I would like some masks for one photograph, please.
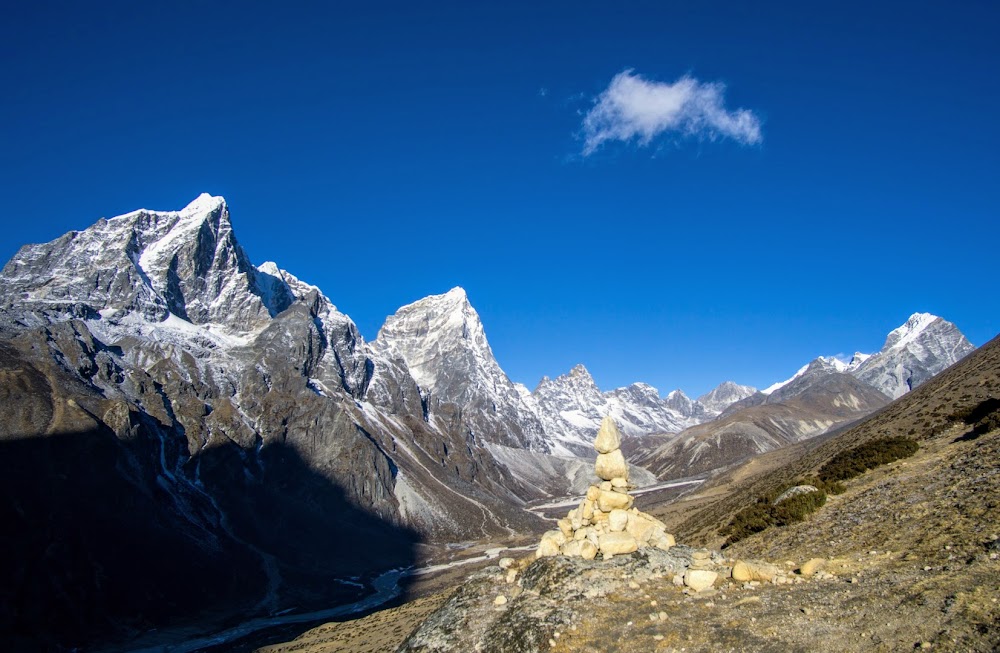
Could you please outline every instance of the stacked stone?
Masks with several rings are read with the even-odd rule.
[[[613,418],[604,417],[594,445],[598,453],[594,471],[603,482],[589,487],[585,499],[564,518],[558,521],[559,529],[544,533],[535,557],[558,555],[577,556],[593,560],[600,552],[605,560],[619,554],[630,553],[647,546],[654,546],[666,550],[675,544],[674,537],[667,533],[663,522],[633,507],[634,499],[629,493],[628,465],[620,449],[621,437]]]
[[[711,588],[719,575],[713,568],[715,566],[711,558],[711,553],[705,549],[691,551],[691,562],[689,567],[683,577],[683,584],[699,592],[705,589]]]

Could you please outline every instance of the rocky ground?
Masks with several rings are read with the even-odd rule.
[[[690,564],[693,549],[680,545],[666,552],[651,549],[607,561],[560,557],[518,561],[514,581],[507,583],[511,570],[494,565],[466,580],[445,605],[410,636],[424,618],[448,597],[448,591],[354,622],[324,626],[291,643],[266,651],[393,651],[410,635],[402,651],[719,651],[892,651],[913,649],[991,651],[1000,647],[1000,524],[997,520],[1000,491],[1000,432],[963,440],[966,430],[956,426],[925,442],[917,456],[873,470],[849,483],[848,492],[835,497],[803,523],[756,535],[712,556],[712,568],[720,575],[712,588],[698,592],[674,583]],[[768,560],[777,567],[776,582],[746,582],[725,578],[736,560]],[[796,571],[813,557],[826,561],[819,573],[807,578]]]
[[[1000,647],[1000,549],[997,501],[1000,496],[1000,432],[962,441],[963,428],[940,433],[914,457],[872,471],[849,483],[849,489],[803,523],[757,535],[711,556],[710,568],[720,574],[713,587],[699,592],[678,584],[697,550],[680,545],[665,553],[651,548],[605,562],[560,557],[521,561],[513,583],[509,571],[496,566],[473,576],[404,643],[402,651],[567,651],[890,651],[915,649],[993,651]],[[736,560],[769,560],[774,566],[772,581],[738,581],[728,577]],[[824,561],[811,577],[799,573],[804,563],[817,557]]]

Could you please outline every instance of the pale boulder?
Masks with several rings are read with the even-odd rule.
[[[598,508],[603,512],[609,512],[615,509],[621,509],[626,510],[632,506],[634,498],[628,494],[611,491],[605,491],[601,490],[598,500]],[[595,520],[598,517],[595,514]]]
[[[582,556],[582,549],[584,540],[573,540],[568,542],[561,547],[561,553],[566,556],[571,557]]]
[[[594,443],[595,448],[599,454],[606,454],[619,449],[621,442],[621,438],[620,433],[613,419],[609,416],[605,416],[602,421],[599,431]]]
[[[813,576],[817,572],[823,569],[826,565],[826,560],[822,558],[812,558],[801,566],[799,570],[800,574],[807,577]]]
[[[620,449],[611,452],[599,454],[595,462],[595,471],[598,477],[608,482],[612,479],[618,477],[627,479],[629,471],[627,463]]]
[[[560,551],[560,547],[567,542],[567,537],[560,531],[555,530],[544,533],[536,553],[536,558],[558,555]]]
[[[684,575],[684,584],[693,590],[699,592],[712,587],[718,577],[718,573],[713,571],[700,569],[689,569]]]
[[[655,530],[659,527],[652,521],[646,518],[642,513],[636,514],[629,513],[627,516],[627,523],[626,530],[640,542],[649,543]]]
[[[612,532],[600,535],[599,540],[599,548],[601,553],[609,556],[630,553],[634,552],[638,549],[638,545],[634,537],[625,532]]]
[[[667,550],[676,545],[676,542],[674,536],[668,533],[661,533],[663,534],[658,534],[656,538],[650,540],[650,544],[662,550]]]
[[[626,527],[629,521],[629,513],[621,509],[614,509],[609,513],[608,527],[611,532],[620,532],[626,529]]]
[[[776,566],[768,563],[739,560],[734,565],[732,569],[732,578],[737,581],[742,582],[754,581],[769,582],[776,578],[779,571]]]
[[[582,540],[581,555],[585,560],[593,560],[596,556],[599,550],[597,543],[593,542],[589,539]]]

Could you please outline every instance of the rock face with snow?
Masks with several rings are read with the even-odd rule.
[[[661,441],[633,454],[632,459],[660,477],[680,477],[717,470],[759,454],[824,433],[837,426],[862,418],[947,368],[975,349],[952,323],[928,314],[913,314],[906,323],[890,333],[882,350],[872,355],[856,353],[848,363],[833,357],[819,357],[804,366],[791,378],[729,404],[717,419],[691,428],[666,441]]]
[[[877,353],[861,361],[852,372],[854,376],[874,387],[893,399],[898,398],[972,352],[975,348],[953,324],[939,317],[924,313],[915,313],[904,324],[889,333],[882,349]]]
[[[531,450],[548,451],[542,424],[515,386],[499,366],[488,343],[482,323],[463,289],[455,288],[445,294],[428,297],[403,307],[387,319],[372,347],[387,357],[401,359],[418,385],[424,391],[432,414],[444,409],[457,412],[470,437]]]
[[[0,478],[4,480],[3,513],[20,537],[5,544],[4,584],[20,597],[17,629],[37,633],[53,647],[73,647],[101,634],[228,609],[248,617],[289,606],[350,600],[357,591],[337,579],[413,563],[417,537],[451,541],[530,530],[538,519],[521,508],[525,501],[567,488],[537,487],[532,472],[544,466],[522,464],[515,475],[491,448],[507,445],[507,460],[518,462],[518,451],[545,458],[540,424],[495,363],[475,314],[460,291],[445,296],[432,333],[407,328],[405,308],[384,330],[388,344],[371,347],[321,291],[268,262],[256,269],[235,239],[224,200],[204,195],[180,211],[138,211],[106,220],[43,245],[27,245],[0,271]],[[462,374],[489,389],[477,395],[450,363],[463,364]],[[427,336],[428,357],[415,357],[412,344]],[[74,587],[55,596],[28,587]],[[89,605],[100,618],[88,619],[78,606]],[[359,549],[343,532],[371,543]]]
[[[704,409],[704,414],[715,418],[733,404],[753,395],[757,392],[756,388],[749,386],[737,384],[731,381],[726,381],[696,400]]]
[[[713,418],[729,403],[754,393],[755,389],[726,382],[697,401],[690,400],[679,390],[671,392],[666,398],[661,398],[658,391],[648,384],[638,383],[606,392],[600,391],[587,369],[582,364],[574,367],[569,373],[553,379],[545,377],[531,394],[548,438],[556,449],[564,449],[576,455],[591,455],[590,436],[599,426],[603,417],[608,414],[613,417],[627,436],[639,436],[654,433],[674,433]]]
[[[353,323],[321,291],[269,262],[255,268],[236,239],[224,199],[203,195],[180,211],[136,211],[19,251],[0,271],[0,492],[5,523],[22,537],[5,542],[2,586],[21,602],[13,629],[42,636],[43,648],[87,647],[96,637],[228,610],[246,618],[282,609],[351,600],[357,591],[344,577],[413,564],[416,539],[455,542],[537,529],[538,518],[522,508],[527,501],[587,487],[594,454],[590,442],[604,414],[615,418],[627,435],[676,431],[711,418],[731,401],[748,402],[763,395],[728,383],[694,402],[676,391],[662,400],[655,389],[640,383],[602,394],[582,365],[564,377],[543,381],[534,394],[510,381],[495,361],[479,317],[460,288],[410,304],[389,318],[374,343],[366,343]],[[842,398],[844,411],[867,409],[867,378],[891,394],[900,383],[914,385],[963,349],[940,323],[920,320],[850,374],[816,369],[764,398],[809,406],[826,396]],[[829,381],[806,383],[813,375],[861,387],[838,389]],[[632,462],[631,479],[654,480]],[[832,409],[811,417],[816,428]]]

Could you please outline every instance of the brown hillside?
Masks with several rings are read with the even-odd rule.
[[[972,409],[988,399],[1000,396],[1000,335],[964,359],[917,389],[886,406],[859,424],[757,458],[708,483],[686,501],[670,506],[662,516],[673,523],[680,539],[684,541],[719,545],[722,540],[717,531],[738,511],[778,486],[815,473],[821,466],[839,453],[866,442],[887,437],[902,436],[925,442],[933,440],[958,421],[957,415]]]

